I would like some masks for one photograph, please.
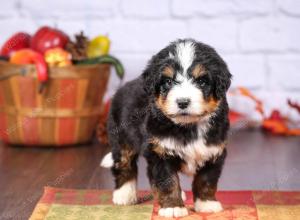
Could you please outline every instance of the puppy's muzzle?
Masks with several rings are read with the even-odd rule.
[[[190,105],[191,101],[189,98],[180,98],[176,100],[178,107],[179,108],[183,110],[184,109],[185,109]]]

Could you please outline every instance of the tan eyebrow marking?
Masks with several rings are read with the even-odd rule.
[[[166,67],[165,67],[163,71],[163,75],[167,77],[173,78],[174,74],[174,69],[172,67],[168,66]]]
[[[192,76],[195,78],[197,78],[205,74],[205,69],[203,65],[199,64],[197,64],[194,68],[192,72]]]

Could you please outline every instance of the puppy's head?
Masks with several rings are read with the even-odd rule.
[[[213,48],[199,42],[189,39],[185,40],[179,40],[172,43],[157,54],[153,56],[142,76],[144,80],[144,87],[146,91],[154,100],[155,105],[169,118],[174,122],[180,124],[184,124],[195,123],[216,111],[222,99],[226,98],[226,92],[229,88],[231,75],[225,63]]]

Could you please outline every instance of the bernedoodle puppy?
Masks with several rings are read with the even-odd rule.
[[[115,189],[113,193],[113,203],[119,205],[128,205],[137,203],[137,161],[140,153],[145,157],[148,165],[147,172],[153,192],[157,195],[160,207],[158,215],[168,217],[178,217],[188,215],[188,211],[184,204],[178,173],[180,171],[194,177],[192,187],[195,211],[200,212],[217,212],[222,210],[221,204],[217,201],[215,196],[218,180],[220,176],[226,155],[225,147],[229,125],[226,94],[231,82],[231,75],[226,64],[213,48],[207,45],[191,39],[183,39],[172,43],[152,57],[142,75],[134,80],[127,83],[117,91],[112,101],[108,122],[109,143],[113,151],[106,155],[102,161],[102,166],[111,168],[115,181]]]

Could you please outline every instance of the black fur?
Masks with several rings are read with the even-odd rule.
[[[220,102],[218,109],[212,114],[207,123],[211,124],[204,135],[206,145],[220,145],[226,142],[227,134],[229,128],[228,113],[228,105],[226,99],[226,92],[229,88],[231,75],[225,63],[212,47],[189,39],[187,40],[182,40],[172,43],[157,54],[153,56],[145,70],[141,76],[134,80],[125,84],[122,88],[118,90],[113,99],[108,121],[108,125],[109,141],[112,148],[113,158],[115,163],[121,160],[122,155],[121,151],[124,146],[129,146],[135,155],[143,154],[148,162],[148,175],[152,186],[160,192],[164,196],[168,195],[171,202],[166,205],[161,198],[160,201],[161,206],[182,206],[182,201],[177,192],[173,193],[168,191],[175,189],[180,190],[179,182],[174,178],[184,162],[180,157],[167,155],[161,156],[153,150],[155,146],[151,141],[153,137],[165,137],[172,138],[184,146],[189,143],[198,138],[197,128],[196,124],[179,125],[170,120],[155,104],[155,99],[168,90],[165,80],[161,73],[162,69],[167,65],[171,65],[177,73],[182,71],[182,67],[175,61],[169,58],[169,54],[175,54],[175,45],[180,42],[193,41],[196,46],[196,58],[193,63],[191,68],[197,64],[202,64],[205,68],[207,73],[201,82],[197,82],[204,95],[205,100],[212,96]],[[205,185],[216,184],[221,172],[227,151],[225,151],[219,158],[213,158],[197,171],[195,175],[195,180],[199,178],[207,182],[199,181]],[[120,187],[119,179],[122,172],[131,172],[126,169],[113,166],[113,173],[116,179],[116,188]],[[131,168],[136,172],[136,156],[130,163]],[[199,192],[194,192],[195,197],[200,197]],[[194,191],[198,186],[194,184]],[[206,178],[200,178],[199,175]]]

